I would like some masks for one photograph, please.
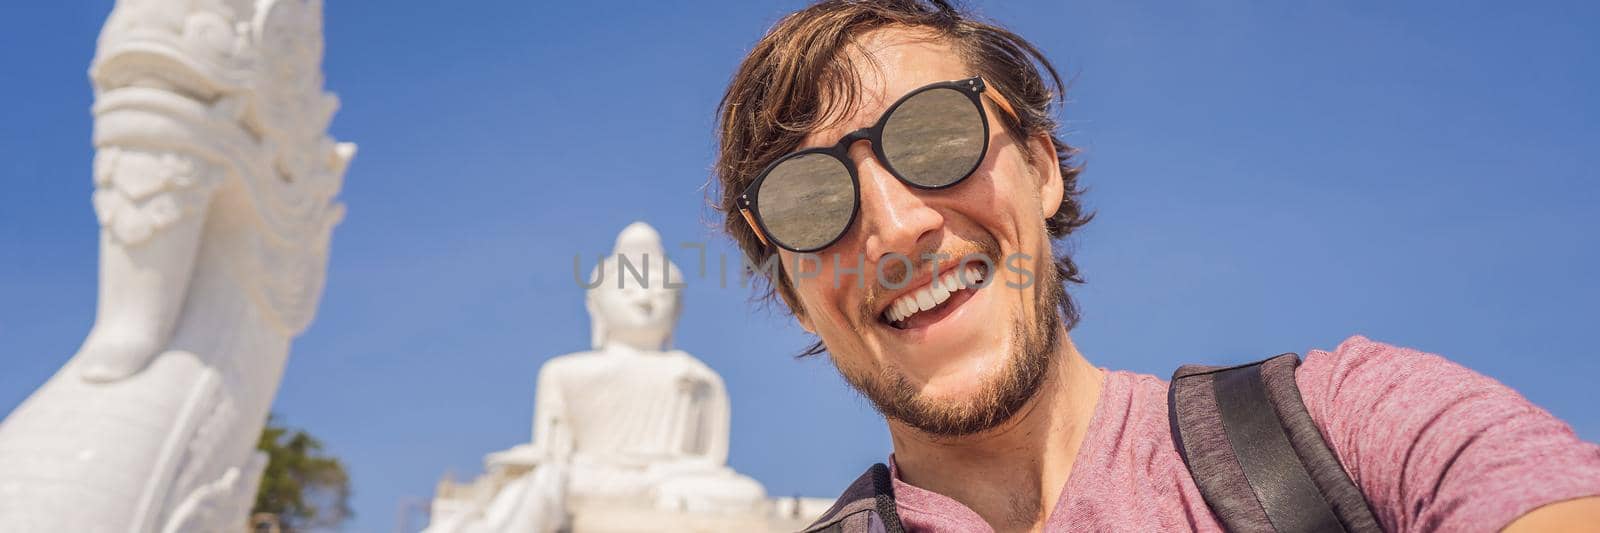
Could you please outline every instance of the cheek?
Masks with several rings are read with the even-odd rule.
[[[856,286],[859,278],[852,272],[838,273],[832,262],[836,252],[839,256],[839,267],[852,270],[859,253],[829,251],[816,255],[816,260],[802,260],[803,270],[795,269],[795,256],[785,252],[784,266],[794,273],[790,278],[798,298],[806,311],[805,322],[810,330],[821,338],[833,358],[840,364],[853,368],[865,364],[869,350],[866,330],[869,326],[865,324],[857,325],[856,312],[849,302],[859,301],[857,291],[863,290]],[[861,282],[871,283],[870,278]]]
[[[842,302],[849,296],[843,292],[848,282],[834,283],[835,270],[831,262],[834,253],[810,254],[795,254],[783,252],[781,258],[785,274],[790,281],[812,327],[820,327],[827,323],[837,321]],[[846,257],[839,257],[840,264],[848,268],[853,265]]]
[[[1014,241],[1013,236],[1020,236],[1022,228],[1027,228],[1040,218],[1035,199],[1038,193],[1029,186],[1034,181],[1032,171],[1011,143],[1002,143],[998,146],[991,146],[989,155],[971,178],[953,189],[953,199],[959,211],[1002,241]]]

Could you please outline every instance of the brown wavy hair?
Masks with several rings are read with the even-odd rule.
[[[738,211],[737,198],[770,162],[796,149],[809,132],[833,126],[858,104],[860,97],[855,64],[847,50],[859,47],[856,38],[872,30],[895,27],[926,31],[952,45],[963,61],[1014,106],[1018,117],[999,115],[1010,136],[1022,147],[1034,136],[1048,133],[1057,151],[1064,191],[1061,207],[1045,224],[1049,235],[1058,242],[1086,224],[1094,216],[1080,204],[1078,151],[1061,140],[1059,124],[1053,116],[1053,106],[1063,98],[1065,88],[1056,69],[1037,47],[1005,28],[976,19],[944,0],[826,0],[784,17],[759,40],[740,65],[718,107],[718,153],[709,201],[722,216],[722,228],[754,265],[763,265],[775,251],[764,246]],[[791,314],[804,313],[779,260],[775,279],[756,284],[760,301],[771,303],[776,295],[784,300]],[[1056,279],[1063,284],[1084,282],[1074,261],[1066,252],[1055,254]],[[1066,328],[1071,329],[1079,320],[1078,308],[1063,289],[1058,300]],[[819,341],[799,355],[806,356],[825,351]],[[1031,150],[1022,150],[1030,160],[1035,156]]]

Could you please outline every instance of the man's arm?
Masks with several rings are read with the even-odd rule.
[[[1520,517],[1507,526],[1503,531],[1507,533],[1600,532],[1600,497],[1586,497],[1555,503],[1541,507]]]
[[[1479,531],[1500,529],[1524,517],[1541,529],[1548,523],[1590,519],[1600,495],[1600,446],[1580,440],[1568,425],[1499,382],[1437,356],[1354,337],[1333,352],[1311,351],[1296,375],[1307,410],[1367,500],[1383,528],[1390,531]]]

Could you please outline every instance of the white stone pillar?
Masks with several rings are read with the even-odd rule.
[[[119,0],[105,24],[89,74],[94,87],[94,207],[101,223],[100,280],[96,323],[79,352],[0,424],[0,531],[232,531],[244,528],[266,458],[254,449],[280,380],[292,338],[310,324],[322,291],[332,228],[343,216],[343,206],[334,201],[355,146],[331,140],[325,132],[339,101],[323,90],[321,0]]]

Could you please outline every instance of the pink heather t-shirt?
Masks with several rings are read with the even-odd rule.
[[[1498,382],[1434,355],[1380,343],[1359,336],[1348,339],[1332,352],[1311,350],[1297,371],[1296,380],[1309,413],[1386,531],[1494,531],[1541,505],[1600,494],[1600,446],[1579,440],[1568,425]],[[1167,383],[1153,376],[1107,370],[1095,413],[1065,488],[1046,522],[1045,531],[1222,531],[1173,445],[1167,415]],[[903,483],[894,471],[894,490],[900,517],[908,532],[981,532],[993,529],[969,508],[950,498]]]

